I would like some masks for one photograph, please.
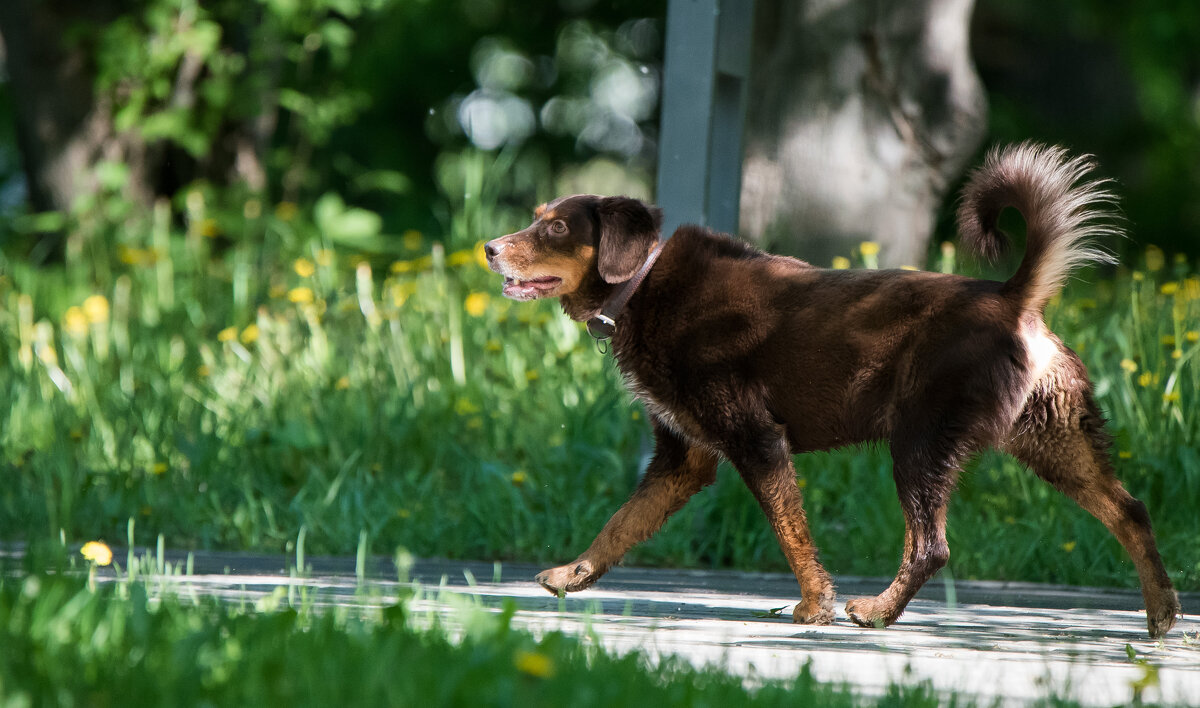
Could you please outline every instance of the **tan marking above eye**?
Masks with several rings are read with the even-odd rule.
[[[534,214],[536,218],[541,219],[544,215],[547,209],[547,204],[543,203],[535,208]]]

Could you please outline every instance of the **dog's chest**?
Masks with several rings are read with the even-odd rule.
[[[635,398],[642,401],[649,415],[679,435],[696,443],[708,444],[708,440],[695,416],[676,401],[669,400],[660,393],[656,394],[654,385],[643,381],[637,374],[631,371],[624,371],[623,375],[626,387]]]

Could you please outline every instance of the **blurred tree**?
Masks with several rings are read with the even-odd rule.
[[[944,196],[978,146],[985,129],[986,103],[971,61],[967,37],[973,0],[926,0],[902,3],[877,3],[858,0],[758,0],[750,93],[754,102],[748,116],[742,194],[742,230],[746,235],[827,266],[833,257],[848,254],[863,240],[881,244],[880,261],[886,265],[923,265],[928,243]]]

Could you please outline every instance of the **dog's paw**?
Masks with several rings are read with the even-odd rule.
[[[1156,639],[1163,637],[1174,625],[1181,613],[1181,606],[1175,592],[1171,589],[1156,601],[1147,603],[1147,622],[1149,637]]]
[[[596,573],[592,563],[586,560],[580,560],[567,565],[561,566],[543,571],[535,576],[536,581],[549,592],[556,595],[566,592],[575,592],[588,588],[599,578],[600,574]]]
[[[828,625],[834,623],[835,613],[834,607],[835,593],[831,587],[810,600],[806,597],[793,608],[792,622],[797,624]]]
[[[880,605],[877,598],[858,598],[849,601],[845,608],[847,614],[852,621],[861,626],[871,628],[883,628],[893,623],[900,613],[893,614]]]

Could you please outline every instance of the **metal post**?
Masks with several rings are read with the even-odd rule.
[[[668,0],[657,190],[657,202],[664,210],[664,234],[670,235],[680,223],[696,223],[731,233],[737,229],[741,178],[742,134],[746,108],[754,0]]]

